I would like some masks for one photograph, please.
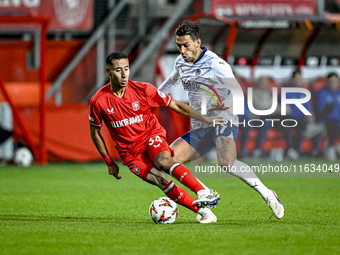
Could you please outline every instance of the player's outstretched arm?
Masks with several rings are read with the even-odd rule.
[[[219,116],[208,117],[203,115],[188,105],[173,99],[172,100],[169,106],[167,107],[169,108],[184,116],[189,118],[193,118],[200,121],[204,122],[210,125],[214,125],[214,124],[223,122],[224,120],[224,118]]]
[[[119,168],[117,164],[114,161],[109,154],[105,144],[105,142],[100,132],[100,127],[92,125],[90,125],[90,131],[92,140],[96,147],[98,151],[102,156],[104,160],[108,167],[108,172],[109,174],[114,176],[117,180],[121,178],[118,174],[119,174]]]

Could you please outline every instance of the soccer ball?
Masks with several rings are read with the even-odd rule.
[[[14,163],[21,166],[28,167],[30,166],[33,161],[33,156],[31,152],[28,148],[24,147],[23,147],[16,150],[14,156]]]
[[[177,205],[174,201],[167,197],[160,197],[152,202],[149,209],[149,213],[152,220],[157,224],[169,224],[174,223],[178,215],[178,209]]]

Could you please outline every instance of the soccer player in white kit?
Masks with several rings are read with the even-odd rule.
[[[238,116],[233,114],[233,94],[231,90],[232,86],[240,86],[237,81],[228,63],[219,57],[213,52],[201,46],[201,42],[198,25],[189,21],[183,21],[176,30],[176,42],[180,55],[176,58],[174,68],[170,76],[163,82],[159,88],[163,92],[168,94],[173,87],[181,83],[188,95],[190,106],[200,112],[206,108],[207,115],[220,116],[229,121],[223,126],[217,125],[213,126],[209,126],[202,122],[191,119],[192,130],[175,140],[170,147],[175,151],[174,162],[182,163],[202,157],[211,150],[216,147],[217,157],[219,165],[224,169],[234,169],[228,172],[239,178],[246,183],[260,194],[272,211],[276,218],[281,219],[284,215],[284,208],[274,191],[267,188],[259,179],[249,166],[237,159],[236,143],[235,143],[238,133]],[[240,170],[247,169],[247,172]]]

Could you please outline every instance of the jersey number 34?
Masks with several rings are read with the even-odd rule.
[[[156,137],[153,137],[149,139],[149,144],[150,146],[154,144],[156,142],[162,143],[164,141],[160,138],[161,137],[157,135]]]

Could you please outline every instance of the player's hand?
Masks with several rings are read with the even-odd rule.
[[[108,172],[109,174],[114,176],[115,178],[119,180],[120,178],[121,180],[121,176],[117,175],[119,174],[119,167],[114,161],[113,165],[109,166],[108,168]]]
[[[227,108],[224,104],[224,102],[222,105],[218,103],[216,104],[211,104],[212,108],[211,108],[207,111],[209,112],[217,110],[225,110],[230,108],[228,106]]]

